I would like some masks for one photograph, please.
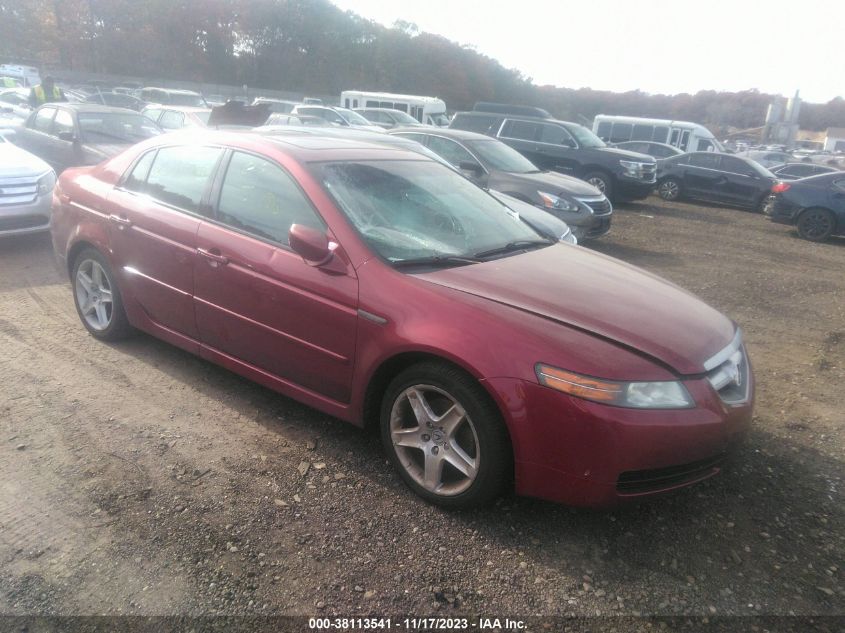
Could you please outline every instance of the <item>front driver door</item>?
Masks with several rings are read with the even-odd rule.
[[[255,155],[233,150],[226,167],[212,221],[202,223],[197,238],[197,260],[195,266],[195,308],[201,341],[208,347],[285,381],[340,402],[349,402],[356,339],[358,282],[351,265],[344,273],[328,271],[308,264],[288,247],[288,235],[291,225],[296,223],[326,231],[326,225],[293,177],[276,163]]]

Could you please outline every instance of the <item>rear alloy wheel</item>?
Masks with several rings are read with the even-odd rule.
[[[796,225],[799,235],[803,238],[810,241],[819,242],[827,240],[833,232],[835,223],[833,215],[829,211],[819,208],[812,208],[802,212],[799,217]]]
[[[420,496],[437,505],[456,508],[474,507],[488,502],[500,493],[511,472],[511,451],[506,431],[499,412],[473,378],[449,365],[431,362],[413,366],[402,372],[389,386],[382,405],[381,418],[382,440],[389,457],[408,486]]]
[[[681,187],[679,182],[673,178],[667,178],[662,180],[658,186],[658,194],[663,200],[670,201],[675,201],[679,199],[681,194]]]
[[[95,337],[104,340],[117,340],[126,336],[131,329],[123,309],[121,298],[107,261],[98,251],[88,249],[80,253],[76,260],[73,271],[74,300],[77,311],[86,329]]]
[[[607,173],[599,171],[587,173],[582,178],[597,189],[609,199],[613,199],[613,184],[611,178]]]

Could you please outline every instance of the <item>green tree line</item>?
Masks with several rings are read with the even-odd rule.
[[[340,9],[326,0],[0,0],[0,61],[31,62],[60,71],[64,69],[216,83],[322,94],[338,94],[347,88],[440,96],[451,110],[467,109],[480,99],[542,106],[557,116],[569,119],[590,119],[598,113],[691,120],[717,127],[751,128],[762,124],[772,96],[752,90],[737,93],[704,91],[694,94],[654,95],[636,91],[622,93],[535,85],[530,78],[472,49],[401,22],[389,28]],[[845,125],[845,100],[838,98],[824,104],[804,104],[800,122],[804,129],[818,130]]]

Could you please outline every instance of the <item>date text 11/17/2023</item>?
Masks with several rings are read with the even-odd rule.
[[[526,626],[524,620],[505,618],[480,618],[473,620],[466,618],[422,617],[395,618],[373,617],[353,617],[349,618],[339,617],[309,618],[309,630],[379,630],[402,629],[417,631],[449,631],[466,630],[517,631],[524,630]]]

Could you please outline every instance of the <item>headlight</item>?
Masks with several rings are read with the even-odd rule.
[[[578,207],[577,203],[571,202],[565,199],[555,195],[540,191],[537,192],[541,199],[543,206],[548,209],[552,209],[564,211],[577,211]]]
[[[627,175],[635,177],[639,175],[642,168],[642,163],[637,162],[633,161],[619,160],[620,164],[623,168]]]
[[[37,194],[39,197],[51,194],[56,182],[56,174],[52,170],[39,178],[37,182]]]
[[[631,382],[620,382],[594,378],[539,363],[534,368],[540,384],[576,397],[618,407],[649,409],[666,409],[689,408],[694,407],[694,402],[681,381]]]

